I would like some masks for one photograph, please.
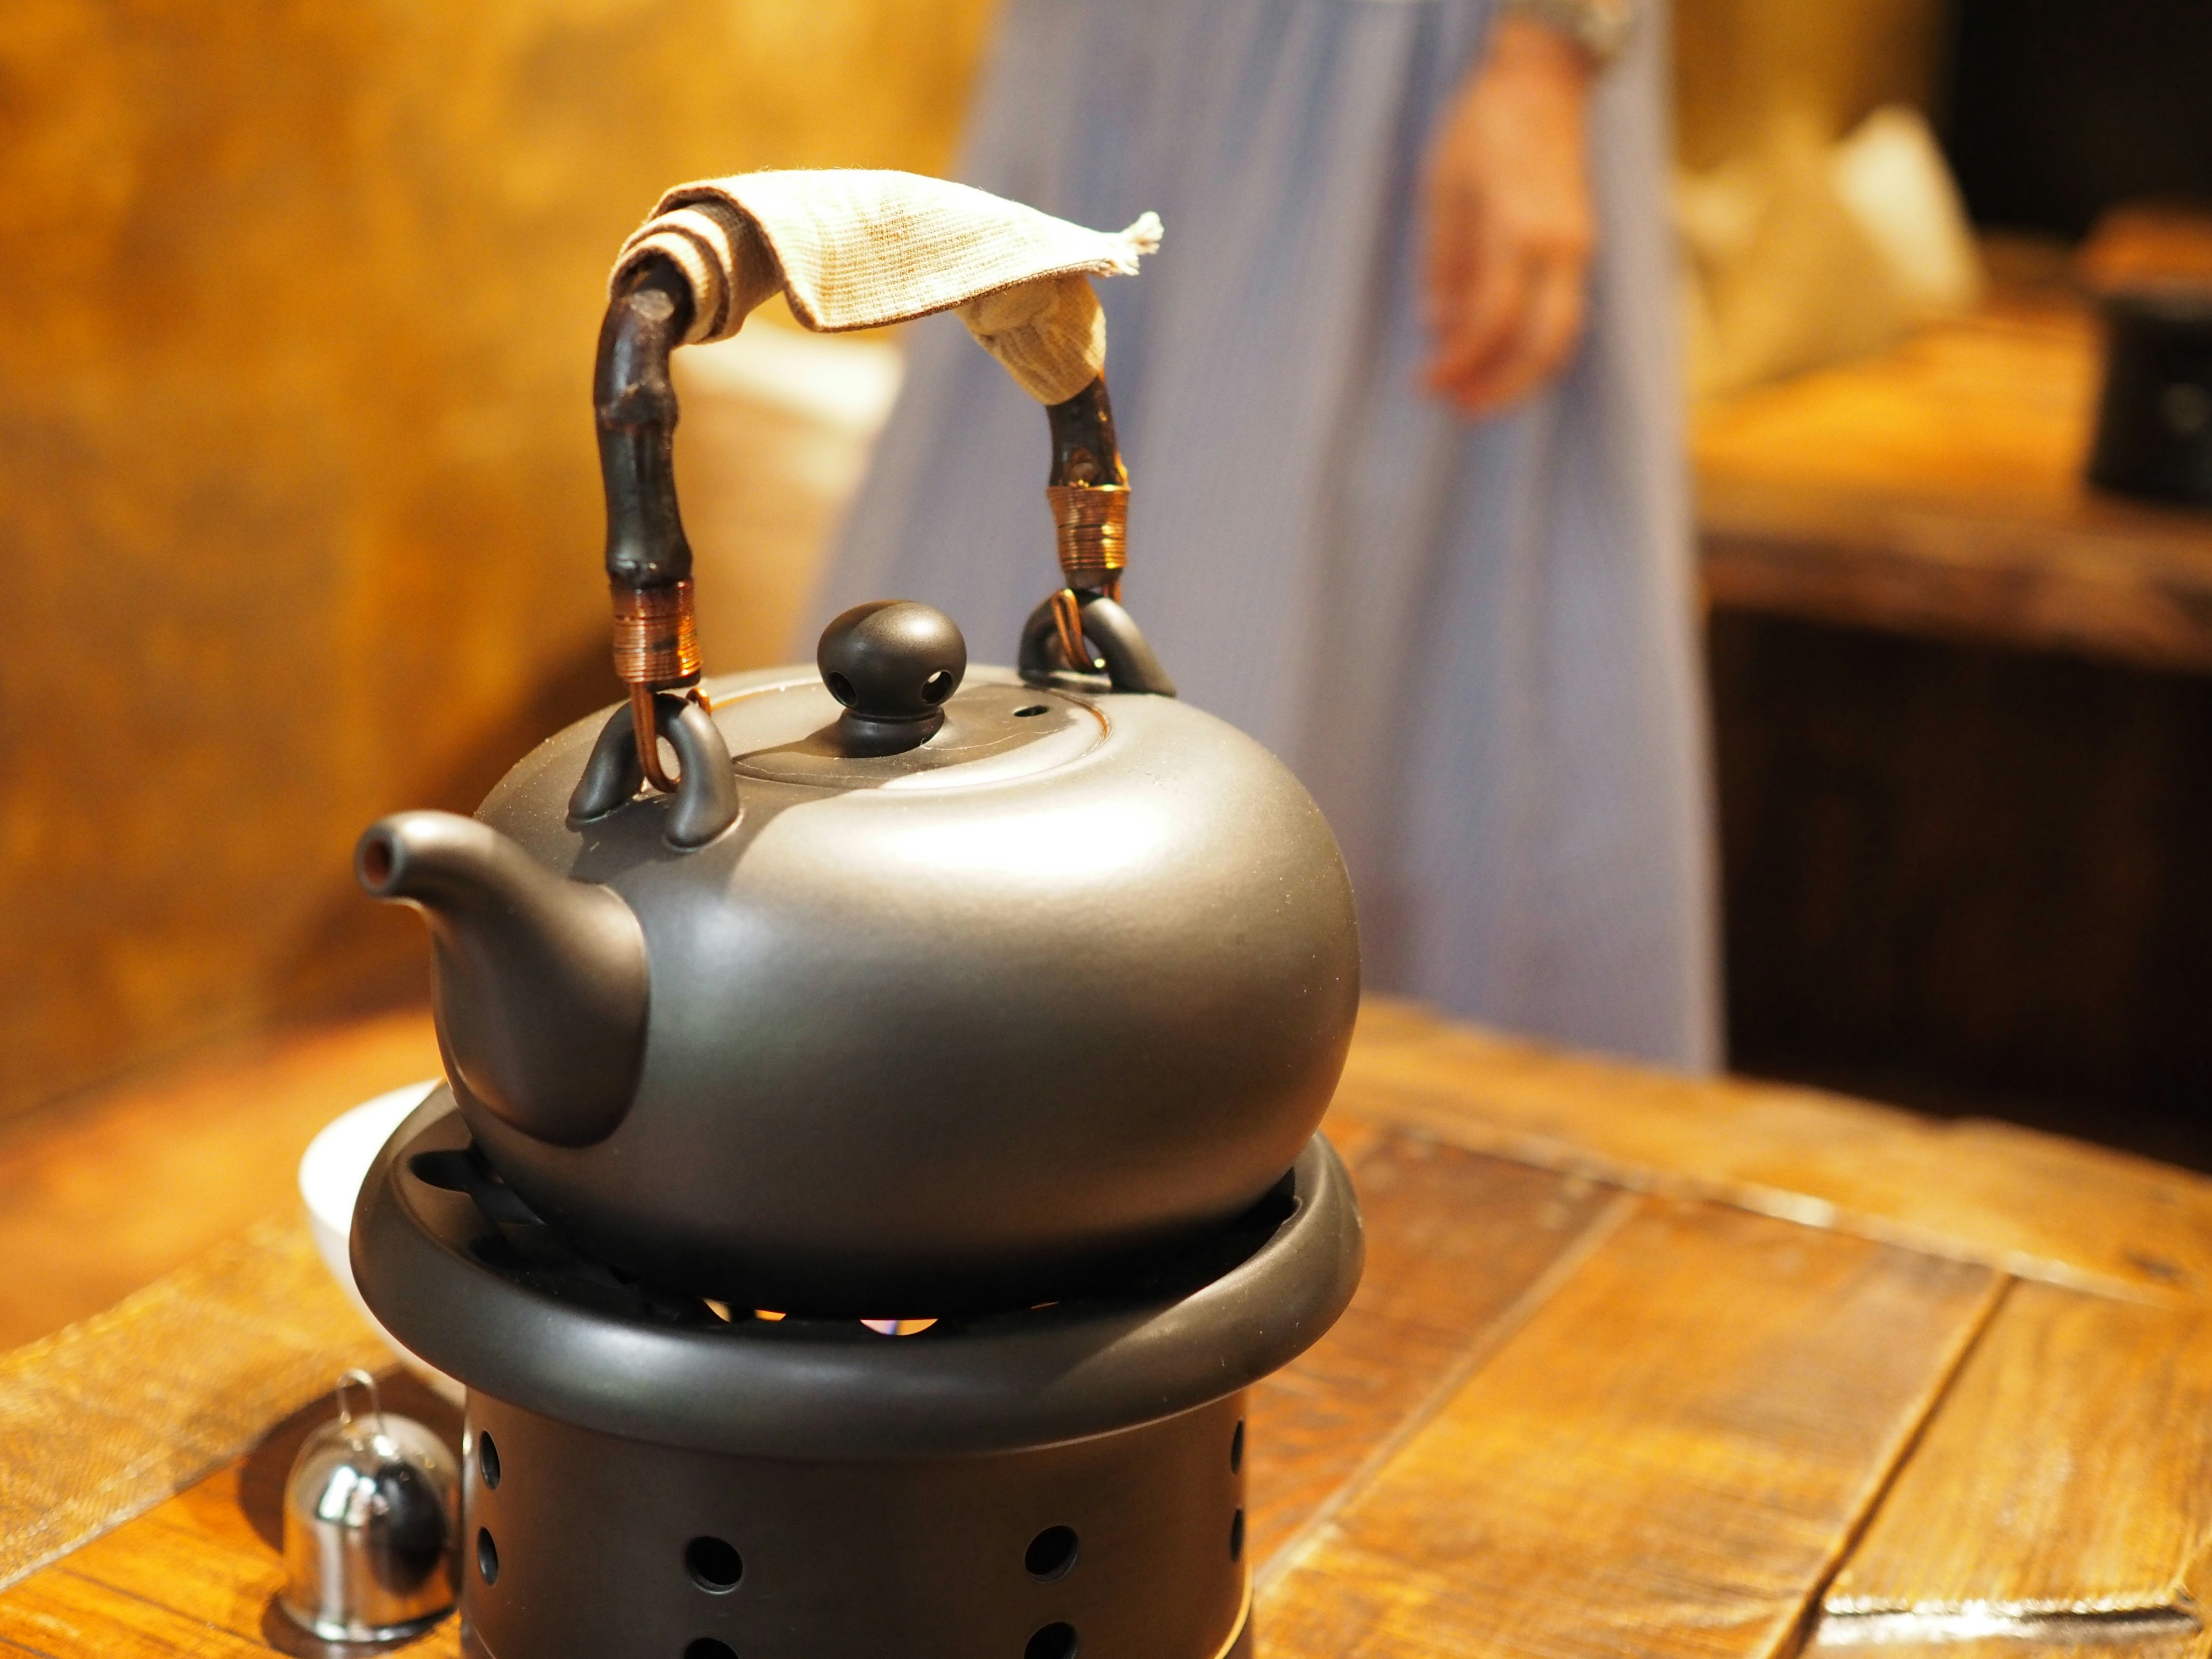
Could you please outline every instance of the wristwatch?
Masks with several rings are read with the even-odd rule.
[[[1568,36],[1583,47],[1600,65],[1608,63],[1619,54],[1632,33],[1637,21],[1633,0],[1504,0],[1505,9],[1520,13]]]

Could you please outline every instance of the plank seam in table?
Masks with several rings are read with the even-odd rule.
[[[1948,1139],[1901,1115],[1790,1091],[1686,1082],[1506,1043],[1382,1005],[1364,1025],[1331,1126],[1359,1181],[1370,1221],[1370,1278],[1336,1334],[1255,1394],[1251,1506],[1263,1653],[1345,1659],[1549,1658],[1594,1650],[1678,1659],[1766,1659],[1796,1647],[1942,1648],[1949,1659],[2052,1659],[2086,1643],[2149,1659],[2208,1659],[2190,1594],[2212,1510],[2196,1502],[2195,1401],[2212,1398],[2210,1188],[2191,1176],[1993,1129]],[[258,1623],[279,1568],[243,1522],[236,1462],[0,1593],[0,1646],[52,1659],[88,1652],[214,1656],[268,1651]],[[2097,1478],[2128,1470],[2124,1522],[2004,1542],[2024,1500],[2110,1503]],[[2054,1447],[1973,1413],[2009,1413],[2031,1427],[2099,1422],[2108,1399],[2136,1408],[2112,1446]],[[315,1364],[326,1375],[368,1339],[329,1284],[300,1279],[309,1322],[342,1316]],[[295,1223],[260,1236],[270,1262],[317,1272]],[[120,1402],[143,1395],[127,1364],[111,1368]],[[2136,1385],[2144,1355],[2163,1368],[2159,1393]],[[451,1625],[410,1650],[449,1654]],[[2059,1359],[2022,1376],[2017,1352]],[[1929,1192],[1930,1170],[1971,1190]],[[276,1395],[243,1416],[280,1416]],[[2062,1468],[2044,1453],[2092,1452]]]
[[[1352,1476],[1264,1561],[1255,1577],[1255,1591],[1263,1595],[1308,1554],[1353,1492],[1370,1481],[1449,1402],[1473,1376],[1632,1213],[1637,1201],[1632,1194],[1621,1191],[1583,1229],[1571,1246],[1467,1347],[1462,1357],[1437,1378],[1419,1405],[1370,1451]]]

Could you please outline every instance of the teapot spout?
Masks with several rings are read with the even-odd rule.
[[[622,1121],[635,1093],[645,1043],[649,976],[643,933],[630,908],[611,889],[556,876],[505,836],[477,820],[442,811],[416,811],[386,817],[364,832],[356,848],[356,878],[372,897],[409,904],[423,914],[434,941],[435,1018],[453,1082],[487,1109],[527,1134],[555,1145],[577,1146],[603,1139]]]

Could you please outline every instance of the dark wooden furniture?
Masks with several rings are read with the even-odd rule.
[[[2094,318],[2059,284],[2010,275],[1983,313],[1930,329],[1884,354],[1739,395],[1701,410],[1695,448],[1723,821],[1732,1064],[1940,1109],[1989,1110],[2211,1168],[2212,1018],[2212,515],[2099,495],[2080,477],[2100,371]]]
[[[1253,1423],[1253,1516],[1261,1651],[1281,1659],[1595,1653],[1734,1659],[1883,1642],[1885,1659],[2037,1659],[2087,1646],[2102,1659],[2196,1659],[2211,1645],[2195,1612],[2191,1573],[2212,1531],[2212,1490],[2203,1480],[2212,1408],[2212,1180],[1994,1123],[1942,1124],[1830,1096],[1741,1083],[1698,1083],[1554,1054],[1379,1004],[1369,1009],[1331,1121],[1369,1216],[1370,1267],[1353,1310],[1318,1349],[1261,1389]],[[58,1659],[246,1656],[270,1650],[276,1485],[317,1395],[340,1367],[375,1355],[292,1222],[275,1221],[98,1317],[0,1360],[0,1651]],[[450,1622],[409,1652],[454,1655]]]

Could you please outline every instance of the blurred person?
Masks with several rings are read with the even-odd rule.
[[[1666,183],[1665,19],[1644,0],[1010,0],[970,131],[963,179],[1081,223],[1116,226],[1157,209],[1168,238],[1139,280],[1104,284],[1109,384],[1133,486],[1127,601],[1188,699],[1244,727],[1299,770],[1341,840],[1360,906],[1367,984],[1528,1033],[1695,1070],[1715,1064],[1718,1041],[1705,744],[1694,621]],[[1023,617],[1057,580],[1042,486],[1049,452],[1042,414],[949,317],[915,327],[908,377],[823,586],[822,615],[875,596],[921,597],[952,612],[982,659],[1010,659]]]

